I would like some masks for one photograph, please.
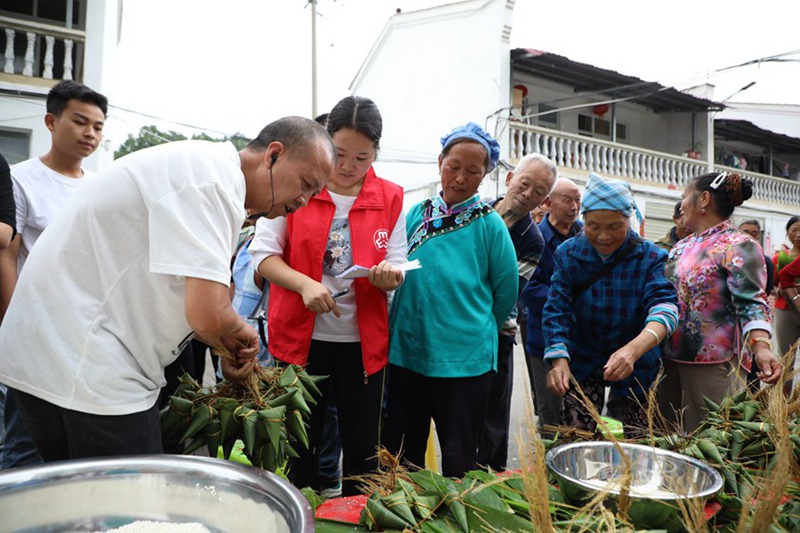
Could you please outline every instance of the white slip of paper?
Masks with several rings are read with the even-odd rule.
[[[338,279],[352,279],[362,277],[367,277],[371,268],[355,265],[334,277]],[[422,268],[422,266],[419,260],[415,259],[404,263],[393,265],[396,268],[403,272],[405,272]]]

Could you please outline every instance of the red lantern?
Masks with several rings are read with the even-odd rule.
[[[608,104],[599,104],[594,106],[593,106],[592,110],[594,114],[601,117],[606,113],[609,111],[610,107]]]
[[[521,91],[522,93],[522,97],[524,98],[528,95],[528,90],[526,86],[522,84],[518,84],[513,87],[513,88]]]

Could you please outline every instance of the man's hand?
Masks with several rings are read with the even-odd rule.
[[[244,363],[233,361],[225,357],[221,357],[220,360],[223,376],[227,379],[236,382],[245,382],[251,373],[257,369],[258,365],[258,360],[254,358]]]
[[[320,283],[312,280],[309,277],[305,282],[300,292],[304,305],[308,310],[317,314],[321,314],[331,312],[338,318],[341,314],[336,303],[335,299],[333,299],[330,291]]]
[[[378,288],[384,291],[390,291],[395,289],[403,282],[403,272],[384,260],[371,268],[369,274],[369,282]]]
[[[235,357],[238,362],[247,362],[257,357],[260,350],[259,336],[257,330],[242,320],[241,327],[230,334],[220,338],[220,342],[224,345],[228,352]]]
[[[612,354],[607,362],[604,366],[604,373],[603,378],[607,381],[619,381],[625,379],[633,372],[634,364],[639,358],[635,351],[629,345],[625,345]]]
[[[228,335],[219,338],[219,342],[226,348],[228,352],[236,360],[231,360],[225,357],[221,357],[222,368],[224,377],[237,382],[245,381],[250,374],[257,368],[258,364],[257,356],[260,350],[258,333],[253,327],[243,321],[241,327]]]
[[[569,389],[571,373],[569,367],[569,363],[566,358],[552,359],[552,367],[547,376],[547,387],[552,393],[560,397],[563,397]]]

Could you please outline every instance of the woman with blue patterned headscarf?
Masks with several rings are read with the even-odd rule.
[[[442,192],[412,207],[407,214],[408,259],[420,259],[422,269],[409,274],[396,292],[390,316],[390,336],[386,444],[395,454],[402,447],[406,460],[424,468],[424,457],[431,419],[435,422],[442,452],[442,470],[445,475],[459,477],[476,466],[476,448],[485,417],[492,373],[497,369],[498,331],[514,305],[517,296],[518,272],[515,250],[504,221],[489,204],[479,199],[478,188],[485,175],[495,167],[499,158],[499,144],[477,124],[470,123],[455,129],[442,138],[442,151],[439,158]]]
[[[585,224],[583,233],[565,242],[555,252],[555,269],[543,314],[543,332],[546,346],[544,360],[551,368],[547,376],[548,389],[562,398],[562,423],[567,426],[594,431],[596,424],[570,381],[572,377],[600,413],[603,408],[605,387],[610,386],[612,395],[622,399],[622,421],[626,434],[633,435],[646,426],[645,395],[657,376],[661,355],[659,344],[675,330],[677,319],[677,302],[674,287],[663,275],[667,253],[651,242],[641,239],[630,227],[629,217],[638,212],[629,184],[621,180],[603,178],[592,172],[589,177],[581,208]]]

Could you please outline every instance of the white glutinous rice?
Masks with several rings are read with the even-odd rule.
[[[106,531],[106,533],[210,533],[209,529],[199,523],[181,523],[161,522],[140,520],[124,526]]]

